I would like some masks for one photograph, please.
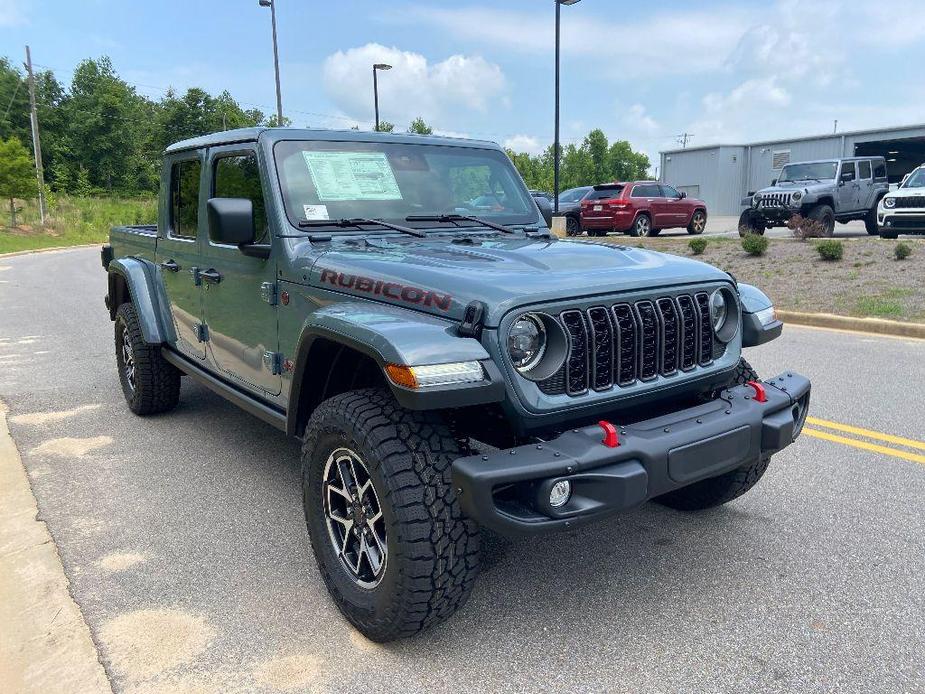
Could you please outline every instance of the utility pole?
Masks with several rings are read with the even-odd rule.
[[[682,148],[686,148],[689,139],[695,135],[685,132],[677,136],[677,142],[682,145]]]
[[[272,34],[276,88],[277,114],[277,127],[283,127],[283,115],[279,66],[279,58],[277,34],[276,10],[276,4],[275,0],[259,0],[259,6],[264,7],[269,7],[271,11]]]
[[[836,118],[834,121],[834,126],[833,133],[837,133],[838,121]]]
[[[43,169],[38,120],[36,106],[35,91],[30,49],[28,44],[25,48],[26,58],[26,67],[28,78],[28,87],[30,103],[30,115],[31,127],[34,149],[34,155],[38,188],[40,217],[42,226],[44,226],[46,213],[45,206]]]

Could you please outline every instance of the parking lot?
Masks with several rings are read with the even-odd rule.
[[[776,456],[766,477],[752,492],[723,508],[691,516],[650,504],[586,530],[518,541],[486,536],[483,574],[469,602],[452,620],[416,638],[380,647],[352,631],[329,600],[310,553],[301,507],[297,443],[195,384],[184,382],[181,404],[172,414],[141,420],[126,409],[114,365],[111,325],[103,305],[106,278],[94,248],[0,259],[0,393],[43,520],[47,523],[115,691],[235,691],[414,692],[508,691],[925,692],[925,399],[925,342],[787,326],[783,338],[746,354],[762,376],[795,368],[813,379],[812,419],[799,443]]]

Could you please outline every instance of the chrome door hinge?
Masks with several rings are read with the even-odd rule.
[[[272,306],[278,305],[278,290],[276,282],[262,282],[260,289],[262,300]]]
[[[198,323],[194,325],[194,330],[196,335],[197,341],[201,343],[209,341],[209,330],[207,325],[202,323]]]
[[[282,373],[283,369],[283,354],[276,352],[272,352],[266,351],[263,356],[263,360],[264,364],[272,375],[278,375]]]

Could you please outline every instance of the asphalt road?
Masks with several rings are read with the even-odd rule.
[[[352,631],[330,602],[311,557],[300,504],[297,444],[198,386],[185,381],[180,408],[168,415],[139,420],[125,408],[114,367],[111,326],[102,303],[106,283],[97,251],[84,249],[0,259],[0,396],[10,407],[10,425],[38,501],[115,689],[129,691],[185,691],[466,692],[473,691],[822,692],[925,692],[925,463],[925,386],[925,342],[798,328],[748,355],[763,376],[794,368],[814,379],[812,415],[829,422],[781,453],[754,491],[721,509],[690,516],[650,504],[587,530],[515,542],[488,537],[483,573],[467,606],[449,622],[412,640],[376,646]],[[830,428],[838,422],[909,439],[905,445]],[[886,452],[857,448],[863,441],[886,447]]]

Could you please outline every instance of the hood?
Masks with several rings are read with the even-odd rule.
[[[826,188],[834,186],[834,181],[817,181],[812,180],[808,181],[788,182],[779,183],[774,186],[767,187],[762,189],[757,192],[758,195],[765,193],[782,192],[790,192],[798,190],[812,190],[816,188]]]
[[[925,188],[919,187],[921,188],[899,188],[895,190],[891,190],[887,195],[890,197],[925,197]]]
[[[707,264],[671,255],[612,244],[516,237],[466,236],[449,240],[445,237],[421,240],[380,238],[354,244],[339,241],[313,264],[309,280],[314,286],[419,310],[460,321],[467,303],[478,300],[488,305],[485,325],[496,326],[504,313],[518,306],[646,288],[656,288],[699,282],[720,280],[731,281],[727,274]]]

